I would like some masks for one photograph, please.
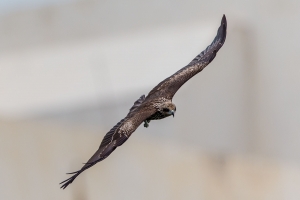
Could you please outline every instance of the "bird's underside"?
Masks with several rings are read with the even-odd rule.
[[[72,183],[77,176],[85,170],[108,157],[117,147],[122,145],[131,135],[136,130],[140,124],[144,122],[144,126],[148,128],[150,120],[155,120],[162,119],[171,115],[175,116],[176,108],[172,102],[172,98],[181,86],[192,77],[201,71],[215,58],[216,54],[225,42],[227,25],[225,14],[221,21],[221,23],[216,36],[211,44],[203,51],[192,60],[189,64],[161,82],[149,92],[146,98],[144,94],[136,101],[125,118],[115,125],[104,137],[98,149],[95,153],[81,169],[77,171],[67,174],[72,174],[74,175],[59,184],[62,184],[61,188],[65,189],[68,185]]]

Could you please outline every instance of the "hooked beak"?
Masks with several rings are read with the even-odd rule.
[[[175,112],[176,111],[172,110],[171,113],[173,116],[174,119]]]

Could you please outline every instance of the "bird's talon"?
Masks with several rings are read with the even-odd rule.
[[[149,125],[147,121],[144,122],[144,127],[147,128],[149,127]]]

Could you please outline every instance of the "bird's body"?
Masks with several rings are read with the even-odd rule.
[[[224,14],[221,22],[221,26],[219,27],[217,35],[211,44],[191,61],[186,67],[184,67],[171,76],[161,82],[149,92],[147,96],[143,95],[134,103],[126,117],[114,126],[104,137],[99,148],[95,153],[81,169],[75,172],[68,174],[75,174],[68,179],[59,184],[64,184],[60,187],[64,189],[72,183],[77,176],[85,170],[108,157],[117,147],[122,145],[131,135],[136,130],[140,124],[144,122],[144,126],[148,127],[151,120],[158,120],[175,114],[176,110],[176,106],[172,102],[172,98],[180,87],[187,81],[202,70],[215,58],[216,54],[225,42],[227,25],[226,19]]]

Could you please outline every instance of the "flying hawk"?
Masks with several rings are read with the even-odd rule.
[[[218,51],[224,44],[226,37],[227,24],[225,15],[223,15],[217,34],[212,43],[203,51],[192,60],[189,64],[161,82],[151,90],[147,96],[143,95],[138,99],[130,109],[126,117],[114,126],[104,137],[99,148],[83,167],[79,170],[68,174],[72,174],[74,175],[59,184],[64,184],[60,187],[64,189],[75,180],[74,179],[85,170],[108,157],[115,149],[123,144],[139,126],[144,121],[144,127],[148,127],[151,120],[158,120],[175,114],[176,110],[176,106],[172,102],[172,98],[180,87],[187,81],[195,75],[203,70],[215,57]]]

